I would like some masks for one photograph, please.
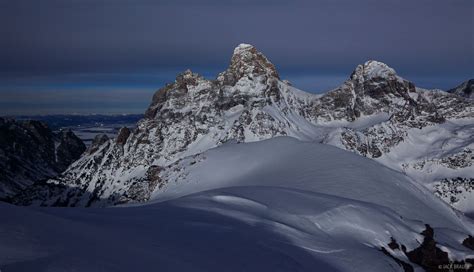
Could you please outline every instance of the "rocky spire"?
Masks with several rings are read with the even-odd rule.
[[[95,136],[91,144],[86,151],[87,154],[92,154],[98,150],[103,144],[109,141],[109,137],[105,134],[99,134]]]
[[[189,68],[182,73],[178,75],[177,76],[175,82],[176,84],[185,86],[188,85],[196,85],[196,84],[199,79],[203,79],[203,77],[196,73],[193,73]]]
[[[414,84],[398,76],[395,70],[384,63],[374,60],[370,60],[362,64],[358,65],[351,75],[349,81],[346,82],[349,86],[350,91],[358,95],[367,95],[377,100],[383,100],[386,102],[390,101],[392,96],[402,97],[411,104],[416,104],[408,93],[415,92],[416,89]]]
[[[145,117],[150,119],[154,118],[157,111],[164,102],[171,96],[177,97],[182,96],[186,94],[188,90],[188,86],[196,86],[199,82],[206,81],[203,77],[196,73],[193,73],[189,68],[182,73],[178,74],[174,83],[168,84],[157,91],[153,96],[152,101],[145,113]]]
[[[86,147],[82,140],[73,133],[70,129],[66,129],[61,131],[57,133],[55,138],[56,146],[55,158],[59,173],[60,172],[66,169],[72,163],[79,158],[86,149]]]
[[[269,77],[279,78],[279,76],[274,65],[260,52],[253,46],[248,44],[239,44],[234,50],[230,65],[227,70],[218,75],[218,81],[225,85],[234,85],[241,78],[246,76],[251,78],[263,75]]]
[[[354,80],[360,81],[373,80],[379,78],[390,80],[395,80],[399,79],[394,69],[390,67],[384,63],[377,61],[373,60],[369,60],[363,64],[358,65],[351,75],[351,79]]]
[[[126,127],[122,127],[119,131],[118,135],[116,139],[116,144],[124,146],[127,141],[131,133],[130,129]]]

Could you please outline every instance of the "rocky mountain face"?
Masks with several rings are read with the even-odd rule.
[[[48,185],[67,186],[68,190],[55,198],[50,196],[46,190],[33,190],[49,196],[40,204],[49,205],[56,203],[75,206],[104,205],[108,204],[147,200],[153,191],[163,183],[160,177],[161,170],[181,158],[199,153],[229,141],[243,142],[256,141],[282,135],[287,135],[299,138],[310,139],[315,130],[313,125],[296,111],[305,103],[309,103],[315,97],[295,89],[279,80],[275,67],[251,45],[241,45],[235,49],[228,69],[219,75],[216,80],[208,80],[188,70],[177,76],[175,82],[167,85],[156,92],[144,118],[138,124],[134,132],[124,128],[115,140],[109,140],[98,146],[96,145],[80,159],[58,178],[48,181]],[[38,203],[38,196],[17,198],[23,204]]]
[[[351,105],[349,112],[353,109],[356,117],[351,123],[340,126],[327,134],[325,142],[376,160],[389,167],[402,172],[425,185],[447,202],[460,210],[471,213],[473,209],[474,201],[472,182],[474,171],[472,151],[474,150],[474,104],[472,100],[438,90],[426,90],[416,87],[411,83],[395,75],[392,69],[387,70],[385,65],[379,66],[385,68],[384,76],[370,77],[366,71],[371,65],[371,61],[357,68],[349,80],[341,87],[327,94],[342,92],[355,100],[352,104],[346,101],[345,105]],[[458,181],[463,181],[461,187]],[[353,96],[349,95],[353,90]]]
[[[19,204],[61,205],[70,206],[96,206],[145,201],[171,182],[177,182],[172,174],[181,159],[199,154],[211,148],[230,142],[252,142],[279,136],[289,136],[305,141],[317,141],[337,146],[376,160],[394,169],[401,171],[414,178],[427,176],[420,181],[434,190],[435,186],[448,178],[466,178],[474,176],[471,155],[453,160],[461,151],[472,155],[474,109],[474,101],[446,92],[419,89],[412,83],[398,76],[394,70],[385,64],[375,61],[369,61],[358,66],[343,85],[322,95],[317,95],[300,91],[281,79],[273,64],[252,45],[241,44],[234,50],[229,67],[214,80],[208,80],[188,70],[177,76],[176,80],[156,92],[150,106],[135,130],[122,129],[116,139],[97,138],[87,152],[64,173],[29,193],[16,198]]]
[[[71,163],[79,158],[85,149],[85,144],[69,130],[54,133],[49,129],[45,123],[37,121],[16,121],[12,119],[0,118],[0,198],[4,199],[10,197],[26,188],[35,182],[51,178],[66,170]]]
[[[471,79],[467,81],[462,83],[462,84],[452,89],[448,90],[449,93],[452,93],[465,98],[474,99],[474,79]]]

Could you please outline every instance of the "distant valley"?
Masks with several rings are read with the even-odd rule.
[[[111,138],[115,138],[121,128],[124,127],[134,128],[139,120],[143,117],[143,114],[131,114],[111,115],[92,114],[88,115],[41,115],[19,116],[10,116],[13,118],[20,120],[37,120],[45,123],[54,131],[58,131],[62,129],[70,129],[84,142],[86,146],[89,146],[96,135],[101,134],[105,134]]]

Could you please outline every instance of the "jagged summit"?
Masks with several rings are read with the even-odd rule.
[[[109,141],[109,137],[105,134],[99,134],[94,137],[94,138],[91,145],[89,146],[85,152],[87,153],[85,154],[92,154],[98,150],[103,144]]]
[[[464,82],[458,86],[452,89],[448,90],[449,93],[452,93],[456,95],[470,99],[474,99],[474,79],[471,79]]]
[[[260,52],[252,45],[248,44],[239,44],[234,50],[231,60],[231,62],[227,70],[218,75],[218,81],[225,85],[229,85],[233,86],[239,79],[246,76],[251,78],[261,76],[273,77],[279,79],[279,76],[274,65]]]
[[[384,63],[374,60],[369,60],[362,64],[358,65],[352,74],[350,79],[362,81],[368,80],[381,79],[395,80],[399,79],[395,70]]]
[[[349,95],[355,94],[355,95],[360,97],[360,101],[355,101],[355,104],[360,103],[366,104],[371,102],[363,99],[363,97],[367,97],[371,98],[372,102],[377,101],[374,109],[379,109],[382,107],[387,106],[391,107],[399,102],[400,97],[404,103],[415,105],[416,103],[409,94],[416,92],[415,84],[398,76],[395,70],[384,63],[374,60],[370,60],[357,66],[351,75],[349,80],[345,82],[345,87],[344,85],[338,90],[343,90]]]
[[[176,76],[175,82],[170,83],[156,91],[153,96],[152,101],[148,109],[146,110],[145,115],[146,118],[154,118],[156,113],[163,105],[167,100],[174,99],[178,100],[178,103],[182,103],[179,98],[185,96],[189,90],[191,88],[197,85],[201,82],[205,82],[210,83],[209,81],[204,79],[200,74],[194,73],[189,69],[188,69],[181,73]]]
[[[182,73],[177,75],[175,82],[176,84],[181,85],[185,89],[187,84],[191,85],[195,85],[198,80],[203,79],[204,79],[202,76],[197,73],[192,72],[189,68]]]

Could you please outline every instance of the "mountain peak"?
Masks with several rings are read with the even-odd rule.
[[[239,54],[246,51],[251,51],[256,50],[254,46],[250,44],[242,43],[241,42],[234,50],[234,55]]]
[[[202,78],[203,77],[198,74],[193,72],[189,69],[188,69],[183,72],[177,75],[175,82],[178,83],[186,83],[188,84],[195,83],[195,81]]]
[[[398,79],[398,77],[395,70],[384,63],[374,60],[367,60],[364,64],[358,65],[352,74],[350,79],[368,80],[372,80],[378,78],[386,79],[390,80],[394,80]]]
[[[264,75],[263,76],[279,78],[279,76],[274,65],[260,52],[252,45],[243,43],[235,47],[231,60],[231,62],[227,70],[218,75],[218,81],[225,85],[234,85],[240,78],[247,77],[251,78]]]
[[[449,93],[452,93],[465,98],[474,99],[474,79],[471,79],[464,82],[458,86],[452,89],[448,90]]]

